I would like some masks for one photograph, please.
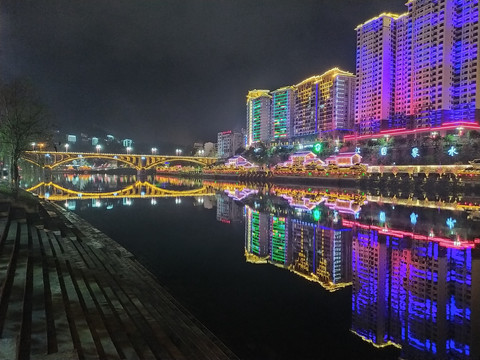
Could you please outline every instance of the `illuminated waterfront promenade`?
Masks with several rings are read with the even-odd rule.
[[[2,266],[0,273],[0,359],[52,358],[60,359],[238,359],[219,340],[172,297],[143,266],[134,259],[132,254],[74,214],[63,210],[56,205],[44,203],[39,213],[27,213],[21,208],[16,208],[5,202],[0,204],[2,210],[0,220],[0,258]]]

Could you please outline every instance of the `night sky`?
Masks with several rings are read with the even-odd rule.
[[[171,142],[188,145],[196,141],[216,141],[216,132],[246,127],[245,97],[249,89],[275,89],[282,86],[295,84],[310,76],[320,74],[335,66],[355,72],[355,26],[382,12],[405,12],[404,0],[147,0],[5,0],[0,4],[0,75],[3,82],[16,77],[25,77],[31,80],[54,116],[54,120],[65,132],[84,131],[99,126],[114,135],[152,144]]]

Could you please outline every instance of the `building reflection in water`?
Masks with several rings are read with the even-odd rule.
[[[257,199],[245,207],[245,240],[246,258],[248,262],[272,264],[289,270],[309,280],[317,282],[331,292],[352,284],[352,332],[377,347],[391,345],[401,348],[403,359],[478,359],[480,355],[480,247],[478,223],[469,221],[466,212],[416,208],[369,203],[362,206],[362,211],[344,211],[345,207],[334,208],[330,199],[309,210],[297,204],[301,209],[262,206]]]

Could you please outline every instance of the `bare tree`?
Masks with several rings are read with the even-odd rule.
[[[23,80],[16,80],[8,84],[0,86],[0,147],[10,162],[10,175],[12,187],[15,191],[18,190],[19,182],[19,171],[18,162],[25,151],[29,150],[32,142],[46,141],[50,133],[50,127],[47,113],[30,83]]]

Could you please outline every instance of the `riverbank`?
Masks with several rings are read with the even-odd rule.
[[[0,205],[0,359],[120,359],[238,359],[231,351],[172,297],[144,267],[125,249],[76,215],[52,203],[42,202],[36,207],[23,208],[4,199]]]

